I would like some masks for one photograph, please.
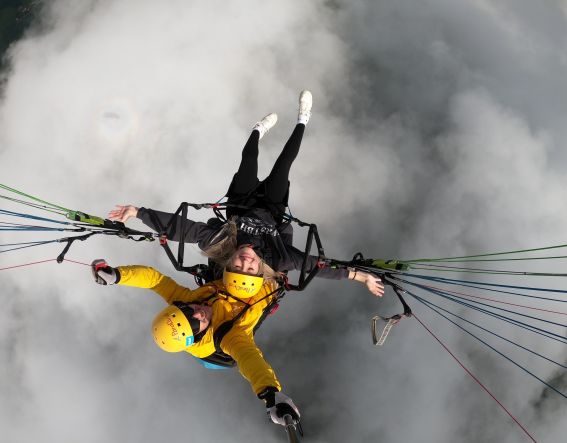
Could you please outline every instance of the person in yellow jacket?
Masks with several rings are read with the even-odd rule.
[[[268,415],[274,423],[285,425],[283,415],[290,414],[298,423],[300,416],[299,411],[291,399],[281,392],[281,385],[273,369],[267,362],[254,340],[254,333],[266,316],[275,308],[282,293],[276,279],[265,279],[261,276],[225,271],[222,279],[208,283],[194,290],[179,285],[174,280],[147,266],[129,266],[111,267],[103,260],[98,259],[91,264],[95,282],[104,285],[116,284],[151,289],[163,298],[167,305],[155,318],[152,327],[153,338],[157,345],[166,352],[186,352],[197,358],[208,368],[237,366],[244,379],[248,380],[255,394],[265,402]]]

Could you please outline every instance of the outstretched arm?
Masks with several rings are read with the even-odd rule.
[[[287,269],[278,269],[279,271],[288,270],[286,271],[296,270],[300,271],[302,267],[305,255],[305,253],[294,247],[288,245],[286,249],[291,260]],[[317,272],[316,277],[321,278],[338,280],[343,279],[347,279],[349,275],[348,270],[344,269],[322,268]],[[306,272],[309,272],[317,266],[319,257],[310,255],[307,258]]]
[[[199,299],[203,296],[203,292],[200,288],[196,290],[192,290],[178,284],[171,278],[150,267],[146,266],[135,265],[133,266],[121,266],[117,268],[120,276],[119,285],[131,286],[150,289],[158,294],[169,304],[175,301],[193,302]]]
[[[368,273],[362,271],[341,269],[323,268],[316,275],[316,277],[331,279],[347,279],[357,281],[366,285],[369,291],[374,295],[380,297],[384,295],[384,287],[380,278]],[[302,265],[305,254],[294,247],[289,247],[288,250],[293,261],[293,269],[300,270]],[[310,272],[313,268],[317,266],[318,257],[314,256],[307,256],[307,272]]]
[[[145,225],[158,232],[163,228],[167,226],[174,214],[141,207],[136,207],[132,205],[116,205],[116,209],[112,210],[108,213],[108,219],[118,221],[123,223],[132,218],[139,218]],[[179,215],[174,225],[175,229],[168,230],[167,235],[169,240],[176,241],[182,241],[186,243],[198,243],[204,241],[206,242],[217,230],[206,223],[198,222],[189,219],[185,219],[185,226],[183,232],[181,230],[182,219]]]
[[[260,350],[255,343],[250,331],[233,330],[226,335],[220,346],[224,352],[232,356],[237,363],[241,375],[249,381],[253,390],[257,396],[265,402],[266,410],[268,416],[274,423],[284,425],[286,424],[283,417],[286,414],[290,414],[294,420],[300,420],[300,415],[299,410],[291,399],[286,395],[281,392],[281,386],[272,368],[265,360]]]
[[[173,279],[162,274],[156,270],[150,267],[137,265],[131,266],[120,266],[115,268],[108,265],[104,259],[97,259],[92,262],[91,267],[93,276],[96,283],[103,285],[112,285],[116,284],[121,285],[150,289],[159,294],[169,305],[174,301],[180,301],[191,302],[196,300],[203,296],[202,287],[194,291],[177,284]]]
[[[384,294],[384,286],[380,278],[372,274],[361,271],[355,270],[350,270],[348,276],[349,280],[354,280],[365,284],[370,292],[374,295],[381,298]]]
[[[244,378],[248,380],[255,394],[258,395],[268,387],[273,387],[280,391],[281,386],[272,367],[266,361],[262,353],[255,343],[254,339],[250,333],[240,331],[238,327],[234,327],[223,339],[220,345],[222,350],[233,358],[237,362],[239,371]]]

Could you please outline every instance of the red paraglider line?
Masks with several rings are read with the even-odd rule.
[[[535,439],[524,427],[509,411],[491,392],[452,352],[413,312],[413,316],[429,333],[453,358],[468,374],[481,388],[490,395],[493,399],[509,416],[524,432],[534,443],[538,443]]]
[[[45,260],[33,262],[17,265],[6,267],[0,268],[0,271],[12,269],[29,266],[37,264],[40,264],[49,262],[56,261],[56,259],[47,259],[49,260]],[[68,259],[63,260],[66,261],[70,262],[87,266],[91,266],[89,264],[81,262]]]
[[[420,285],[427,288],[434,289],[446,292],[451,294],[462,295],[462,296],[490,301],[497,303],[502,304],[518,307],[522,307],[528,309],[557,314],[563,315],[567,315],[566,312],[557,311],[534,307],[525,305],[507,302],[502,301],[493,299],[469,294],[451,290],[446,289],[438,287],[426,285]]]

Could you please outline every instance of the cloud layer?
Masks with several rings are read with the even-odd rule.
[[[293,172],[290,204],[295,216],[318,223],[328,256],[347,259],[358,251],[377,257],[443,256],[556,244],[565,238],[563,196],[567,61],[564,3],[519,1],[303,2],[207,2],[126,0],[78,2],[55,0],[43,12],[41,22],[10,49],[10,65],[0,106],[0,154],[2,182],[62,205],[103,215],[116,203],[129,203],[173,211],[181,201],[212,201],[225,193],[252,124],[269,112],[279,112],[279,123],[261,142],[260,171],[266,175],[295,124],[298,91],[308,87],[314,94],[314,112]],[[6,441],[156,441],[173,432],[205,441],[282,441],[283,431],[267,423],[261,405],[236,371],[209,372],[185,357],[166,355],[153,346],[147,327],[161,302],[148,291],[93,285],[86,265],[48,263],[2,272],[3,291],[0,318],[0,428]],[[288,295],[279,313],[264,324],[256,338],[289,394],[301,408],[309,442],[348,441],[520,441],[521,431],[415,322],[404,320],[380,351],[371,346],[368,321],[374,313],[399,310],[393,295],[380,303],[353,283],[316,281],[305,293]],[[557,441],[565,427],[557,418],[563,403],[526,375],[417,305],[418,312],[541,441]],[[85,263],[103,256],[112,264],[149,264],[189,285],[188,277],[176,274],[157,245],[94,238],[73,246],[68,257]],[[0,267],[55,257],[62,248],[60,244],[2,254]],[[552,369],[525,357],[543,379],[564,383]],[[545,350],[565,362],[565,351],[551,347]],[[201,260],[196,248],[189,248],[187,260]],[[541,343],[524,334],[515,336],[533,346]],[[3,232],[2,244],[15,239]]]

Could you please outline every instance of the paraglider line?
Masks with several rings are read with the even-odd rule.
[[[461,300],[455,299],[450,296],[444,295],[439,291],[435,291],[412,284],[423,290],[442,297],[455,303],[457,303],[482,313],[493,317],[534,333],[563,344],[567,344],[564,337],[560,335],[551,332],[517,320],[467,303]]]
[[[501,275],[518,276],[560,277],[566,277],[567,273],[551,273],[543,272],[521,271],[500,270],[492,269],[444,266],[431,264],[420,264],[420,266],[411,266],[411,269],[418,270],[422,270],[438,272],[451,272],[456,273],[456,272],[474,274]],[[550,259],[566,258],[567,256],[563,256],[559,257],[546,257]]]
[[[478,310],[482,310],[482,308],[478,308],[478,305],[487,307],[512,314],[557,326],[563,327],[567,327],[567,324],[559,323],[525,314],[515,311],[502,308],[473,300],[468,300],[459,296],[451,294],[444,290],[434,290],[427,287],[423,285],[405,281],[406,283],[430,292],[431,293],[453,301],[456,299],[461,301],[460,303]],[[471,305],[462,301],[463,300],[474,304],[476,305]],[[493,311],[489,311],[493,313]]]
[[[539,381],[558,394],[567,399],[567,395],[566,395],[553,386],[548,383],[512,359],[489,344],[462,326],[458,324],[424,302],[424,300],[409,291],[409,295],[413,296],[417,300],[421,302],[438,314],[483,344],[528,374]]]
[[[16,265],[13,266],[0,268],[0,271],[12,269],[29,266],[39,264],[55,261],[57,260],[55,259],[48,259],[46,260],[32,262],[24,264]],[[64,261],[83,265],[87,266],[91,266],[89,264],[73,260],[67,259],[64,260]]]
[[[25,246],[21,246],[9,249],[0,250],[0,253],[3,253],[12,251],[19,250],[42,245],[54,243],[58,242],[58,240],[52,240],[50,241],[40,241],[36,242],[20,243],[18,243]],[[0,245],[2,247],[7,246],[11,246],[9,245]],[[14,244],[14,245],[18,245],[18,244]]]
[[[484,291],[495,292],[500,294],[504,294],[517,296],[536,299],[555,302],[566,303],[567,301],[566,299],[557,299],[526,294],[515,292],[500,290],[487,287],[478,286],[471,284],[458,283],[454,283],[455,286],[461,286],[466,288],[470,288],[477,289]],[[446,284],[452,284],[445,281],[438,281],[439,283]],[[432,281],[437,281],[436,279]]]
[[[426,285],[421,285],[425,288],[433,289],[446,292],[451,294],[460,295],[466,297],[474,298],[497,303],[502,304],[534,310],[551,313],[562,315],[567,315],[567,313],[565,312],[550,310],[519,304],[501,301],[485,297],[477,296],[456,291],[445,289],[438,287]]]
[[[541,358],[565,369],[567,369],[567,366],[536,352],[492,331],[488,329],[483,327],[478,324],[448,310],[443,308],[436,304],[430,301],[417,296],[414,293],[414,297],[423,303],[426,303],[428,307],[434,306],[438,309],[459,319],[473,326],[516,346],[517,347],[526,351]],[[432,309],[440,315],[441,315],[448,320],[452,321],[439,312]]]
[[[493,399],[508,415],[524,432],[534,443],[538,443],[535,439],[527,430],[510,412],[492,393],[452,352],[419,318],[414,312],[413,316],[421,325],[451,356],[474,381],[486,392],[490,395]]]
[[[39,261],[23,264],[0,268],[0,271],[24,267],[37,264],[45,263],[53,261],[55,261],[55,259],[49,259],[47,260]]]
[[[418,259],[410,260],[403,260],[404,263],[428,262],[445,261],[453,261],[463,259],[468,259],[485,257],[507,255],[546,250],[556,249],[563,248],[567,247],[567,244],[560,244],[562,245],[557,245],[539,248],[533,248],[529,249],[517,250],[495,253],[482,254],[465,256],[452,257],[432,258],[427,259],[427,258]]]
[[[566,290],[543,288],[527,286],[520,286],[491,283],[475,281],[471,281],[429,276],[418,274],[404,273],[403,276],[434,281],[444,283],[455,283],[463,286],[476,287],[470,285],[472,284],[484,286],[514,289],[558,293],[567,293]],[[514,293],[509,293],[513,295],[520,295],[534,298],[536,297],[524,294]],[[567,300],[561,300],[541,298],[545,300],[567,302]]]

